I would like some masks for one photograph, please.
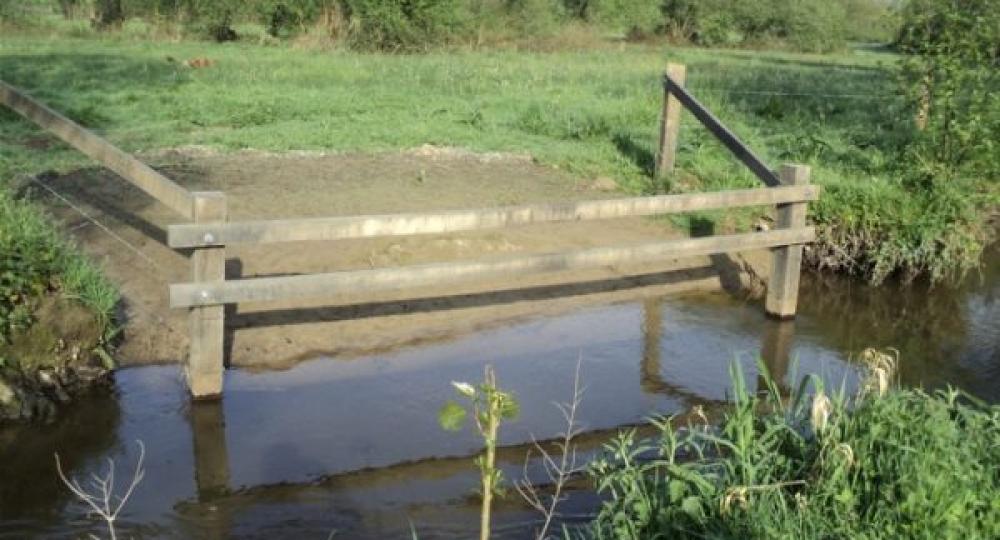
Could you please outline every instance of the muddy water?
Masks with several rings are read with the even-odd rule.
[[[553,438],[564,426],[551,401],[568,399],[578,358],[586,390],[579,414],[588,432],[578,440],[584,454],[595,451],[620,427],[641,424],[650,413],[678,413],[700,403],[711,410],[727,397],[729,364],[736,360],[755,384],[754,357],[762,351],[769,367],[789,386],[806,373],[819,373],[830,382],[852,384],[856,377],[852,356],[866,346],[895,347],[902,353],[902,382],[932,388],[953,384],[993,402],[1000,401],[1000,256],[993,252],[984,271],[958,288],[872,288],[841,280],[806,280],[798,320],[780,324],[766,320],[758,305],[739,302],[723,294],[660,299],[592,308],[563,316],[535,320],[428,347],[351,360],[320,358],[284,372],[254,374],[237,370],[228,374],[226,397],[221,403],[189,406],[177,367],[130,368],[119,372],[117,397],[86,401],[52,427],[0,430],[0,538],[78,538],[103,531],[60,485],[54,471],[52,454],[58,451],[67,470],[78,477],[102,471],[110,457],[118,463],[120,480],[137,457],[136,439],[146,444],[146,475],[119,522],[120,536],[145,538],[329,538],[409,538],[411,527],[423,538],[468,538],[478,525],[471,457],[479,447],[471,433],[443,433],[436,425],[436,410],[450,394],[450,380],[476,380],[486,363],[495,364],[501,384],[517,393],[522,403],[523,418],[503,429],[500,460],[510,478],[523,476],[527,440]],[[528,538],[538,519],[513,498],[498,504],[497,533],[504,538]],[[587,490],[577,490],[563,508],[568,522],[585,520],[598,502]],[[528,474],[540,480],[537,462],[528,461]]]

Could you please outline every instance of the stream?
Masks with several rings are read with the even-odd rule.
[[[478,530],[477,472],[472,462],[481,445],[471,430],[444,433],[437,424],[437,410],[455,394],[449,381],[480,381],[485,364],[494,364],[501,387],[517,394],[522,416],[501,428],[499,461],[507,478],[528,477],[541,484],[545,478],[536,458],[525,460],[532,441],[552,439],[567,427],[555,403],[570,400],[577,363],[585,390],[578,413],[583,433],[577,440],[581,458],[594,454],[621,429],[631,427],[649,433],[648,417],[688,412],[696,405],[716,411],[731,389],[728,369],[736,361],[751,387],[758,383],[757,355],[787,389],[808,374],[818,374],[830,385],[855,387],[859,371],[854,360],[864,347],[895,348],[900,352],[900,383],[932,390],[952,385],[993,403],[1000,402],[1000,251],[993,249],[981,270],[956,287],[888,284],[877,288],[840,278],[804,276],[797,319],[781,323],[767,320],[759,303],[746,303],[722,293],[663,298],[588,308],[560,316],[539,318],[431,345],[353,359],[318,358],[281,372],[228,371],[223,401],[190,405],[179,366],[132,367],[118,371],[116,396],[90,398],[74,406],[53,425],[0,429],[0,539],[108,537],[106,529],[58,480],[53,456],[57,451],[66,474],[85,480],[91,473],[103,474],[112,458],[121,489],[131,476],[142,440],[145,450],[145,475],[118,521],[119,538],[388,538],[453,539],[474,537]],[[495,538],[530,538],[540,519],[513,491],[496,505]],[[585,522],[601,501],[587,489],[575,489],[561,508],[563,522]]]

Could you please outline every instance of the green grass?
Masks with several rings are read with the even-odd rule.
[[[806,539],[853,538],[1000,538],[1000,407],[983,405],[953,390],[930,395],[917,390],[890,389],[885,394],[871,386],[864,395],[849,398],[842,390],[830,401],[817,378],[809,394],[804,387],[784,399],[772,381],[766,397],[747,392],[738,367],[734,367],[734,402],[718,428],[693,424],[678,430],[663,420],[660,444],[637,444],[627,432],[607,446],[607,456],[595,462],[592,469],[596,485],[608,498],[586,537],[623,539],[654,538],[802,538]]]
[[[38,300],[46,294],[61,294],[79,301],[94,313],[107,341],[114,332],[113,313],[118,301],[118,291],[103,275],[99,269],[63,238],[50,217],[34,204],[14,197],[10,190],[0,185],[0,299],[0,345],[4,344],[14,333],[26,330],[33,324],[32,312]]]
[[[896,56],[864,48],[836,55],[701,50],[625,44],[541,54],[509,50],[435,52],[423,55],[376,55],[235,44],[148,42],[121,34],[104,40],[16,35],[0,43],[0,72],[7,79],[130,151],[196,144],[223,149],[389,151],[430,143],[488,151],[527,152],[543,163],[587,177],[612,176],[628,192],[716,190],[760,185],[691,116],[683,118],[678,159],[681,173],[663,183],[652,179],[652,167],[662,98],[659,77],[667,60],[685,62],[689,69],[688,85],[719,117],[772,164],[795,161],[812,165],[814,181],[828,188],[811,214],[823,233],[812,264],[853,272],[878,281],[895,271],[939,277],[974,266],[987,235],[982,216],[997,203],[997,183],[983,178],[960,185],[953,206],[932,205],[936,197],[913,193],[902,186],[898,155],[908,136],[910,117],[895,92]],[[22,143],[40,132],[7,113],[0,113],[0,177],[83,165],[85,159],[66,149],[30,149]],[[208,56],[219,63],[210,69],[188,70],[166,59]],[[702,223],[703,215],[682,223]]]

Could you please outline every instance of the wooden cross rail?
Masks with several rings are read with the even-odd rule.
[[[676,65],[671,65],[664,77],[664,87],[666,95],[664,117],[661,132],[661,153],[657,161],[659,174],[670,172],[675,161],[676,142],[679,125],[679,106],[671,107],[672,98],[689,110],[705,127],[763,182],[769,186],[779,186],[782,182],[769,167],[745,144],[693,96],[684,88],[682,83],[675,80],[670,73],[684,73],[684,69],[677,69]]]
[[[538,204],[434,213],[348,216],[343,217],[171,225],[168,229],[168,246],[179,249],[242,243],[256,244],[277,242],[331,240],[387,236],[444,233],[499,228],[545,222],[577,221],[688,212],[725,208],[781,204],[818,200],[819,186],[803,185],[678,195],[671,195],[546,204]]]
[[[806,204],[819,198],[819,186],[809,185],[809,167],[785,164],[776,174],[683,87],[687,68],[670,63],[664,78],[664,100],[657,174],[673,171],[682,107],[686,108],[768,187],[720,192],[527,205],[433,213],[355,216],[260,221],[228,222],[226,198],[221,192],[190,192],[101,138],[0,80],[0,102],[70,144],[194,223],[171,225],[168,229],[168,244],[175,249],[193,248],[191,282],[170,285],[170,306],[189,309],[191,345],[186,367],[189,388],[196,399],[222,395],[224,345],[224,304],[320,297],[356,289],[371,291],[415,287],[493,277],[517,277],[544,273],[767,248],[774,250],[765,307],[768,314],[782,319],[795,316],[803,244],[815,240],[815,229],[806,226]],[[629,246],[604,247],[568,252],[305,275],[256,278],[228,281],[224,278],[226,244],[325,240],[470,231],[549,222],[616,218],[776,204],[776,229],[771,231],[673,240]]]
[[[194,219],[194,196],[188,191],[132,156],[115,147],[105,140],[8,84],[0,80],[0,102],[114,172],[165,205],[188,219]]]
[[[656,172],[658,176],[672,172],[676,161],[676,152],[682,107],[686,108],[725,146],[764,183],[774,189],[778,186],[805,185],[809,184],[810,168],[802,165],[784,165],[776,175],[757,155],[692,95],[683,86],[686,76],[686,66],[679,64],[668,64],[664,77],[664,100],[660,134],[659,154],[656,161]],[[779,318],[792,318],[796,312],[801,262],[803,250],[802,245],[795,244],[774,249],[765,308],[769,315]],[[784,228],[806,226],[806,204],[802,202],[777,204],[777,226]]]
[[[753,233],[673,240],[623,247],[606,247],[567,252],[399,267],[317,274],[258,278],[239,280],[176,284],[170,287],[170,307],[216,306],[221,304],[326,297],[345,291],[363,290],[370,291],[391,290],[498,277],[508,278],[563,271],[607,267],[617,265],[775,247],[812,242],[816,236],[813,228],[805,227]]]

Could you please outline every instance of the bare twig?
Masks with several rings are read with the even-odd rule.
[[[145,449],[142,441],[136,441],[139,448],[139,454],[131,481],[123,496],[115,496],[115,464],[113,459],[107,458],[108,468],[103,478],[92,472],[90,480],[91,492],[87,491],[76,478],[69,479],[63,471],[58,453],[54,454],[57,472],[60,479],[75,496],[106,522],[110,540],[116,540],[116,532],[114,524],[135,489],[143,479],[145,472],[143,468]]]
[[[557,506],[566,498],[563,492],[569,479],[582,471],[583,467],[578,465],[576,447],[572,440],[583,431],[577,424],[577,414],[584,390],[579,383],[582,357],[578,359],[575,371],[573,393],[571,401],[564,403],[554,403],[562,414],[567,425],[566,430],[558,435],[560,440],[554,444],[559,453],[558,460],[537,441],[533,438],[533,448],[539,453],[543,467],[553,487],[553,493],[547,500],[530,479],[528,472],[528,465],[533,451],[529,449],[526,457],[522,479],[514,482],[514,486],[523,499],[533,508],[543,515],[544,521],[536,536],[536,540],[544,540],[547,536],[553,520],[557,514]]]

